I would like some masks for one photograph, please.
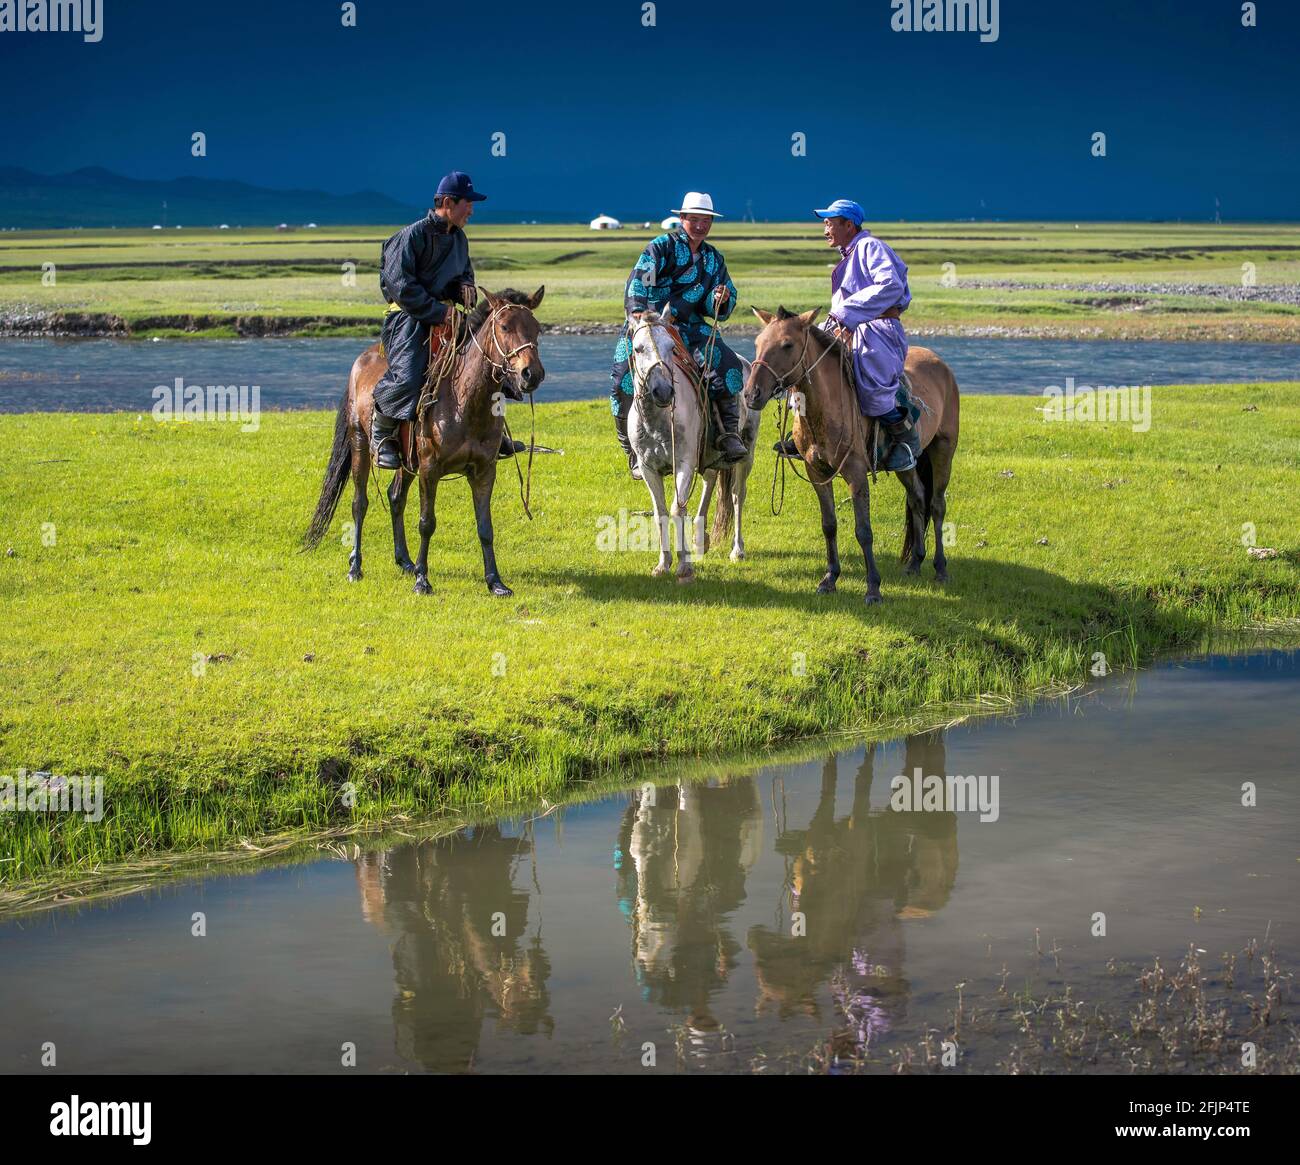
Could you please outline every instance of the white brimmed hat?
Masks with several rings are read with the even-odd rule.
[[[682,201],[682,206],[674,210],[674,214],[704,214],[716,217],[724,217],[714,210],[711,196],[706,193],[692,191],[686,193]]]

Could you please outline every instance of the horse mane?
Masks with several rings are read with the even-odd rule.
[[[467,326],[471,332],[477,332],[487,318],[490,310],[488,302],[485,298],[479,301],[469,313],[467,319]],[[507,288],[501,291],[493,293],[495,299],[519,305],[528,305],[531,299],[530,295],[512,288]]]

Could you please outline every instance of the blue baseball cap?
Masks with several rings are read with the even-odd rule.
[[[851,200],[843,199],[837,199],[826,208],[813,210],[815,214],[823,219],[833,217],[843,217],[860,227],[865,217],[865,212],[861,205]]]
[[[485,200],[487,196],[474,190],[472,182],[468,174],[458,171],[452,171],[441,179],[436,192],[436,197],[451,196],[472,201],[480,201]]]

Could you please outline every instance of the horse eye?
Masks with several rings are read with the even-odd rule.
[[[793,346],[792,341],[787,340],[787,341],[782,342],[781,347],[784,350],[790,350]]]

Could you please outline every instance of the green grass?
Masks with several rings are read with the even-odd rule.
[[[342,532],[350,490],[324,546],[307,555],[296,548],[316,499],[334,420],[324,412],[265,414],[255,434],[221,423],[159,424],[146,415],[25,415],[0,418],[5,456],[0,475],[0,589],[7,617],[0,629],[0,775],[22,769],[107,777],[108,813],[98,827],[71,816],[0,813],[0,877],[12,884],[52,873],[83,876],[108,862],[235,845],[242,839],[448,810],[482,813],[521,807],[670,758],[764,749],[834,730],[880,733],[984,693],[1003,698],[1085,679],[1095,650],[1119,667],[1197,640],[1209,630],[1300,618],[1294,503],[1300,481],[1300,384],[1156,388],[1150,432],[1103,424],[1044,422],[1033,398],[969,397],[948,508],[956,535],[948,587],[901,577],[902,492],[882,477],[872,501],[886,603],[866,609],[864,574],[849,523],[841,525],[844,572],[836,596],[813,595],[824,562],[815,502],[806,484],[790,480],[782,516],[769,514],[774,419],[766,417],[746,519],[747,562],[710,552],[692,589],[649,577],[652,554],[597,550],[601,517],[648,508],[646,489],[626,476],[603,402],[542,404],[537,439],[565,453],[537,458],[531,524],[523,517],[509,466],[496,491],[497,554],[513,599],[487,596],[465,483],[443,485],[431,563],[435,596],[422,599],[392,564],[387,515],[376,501],[369,510],[365,581],[349,586]],[[1241,541],[1245,522],[1279,558],[1252,560]],[[354,814],[339,802],[344,779],[359,790]]]
[[[1300,307],[1171,295],[1143,295],[1137,305],[1064,290],[1015,290],[969,287],[978,280],[1009,279],[1021,282],[1189,282],[1240,286],[1243,262],[1254,263],[1259,284],[1294,283],[1300,276],[1300,225],[945,223],[872,224],[908,262],[914,302],[906,317],[913,332],[967,331],[997,327],[1045,335],[1284,340],[1300,339]],[[325,319],[313,331],[367,333],[377,328],[382,305],[376,279],[380,247],[393,225],[279,233],[263,230],[105,231],[19,232],[0,235],[0,316],[59,311],[116,316],[136,335],[186,334],[211,336],[235,334],[240,318],[291,319],[290,331],[313,330],[304,320]],[[584,226],[473,224],[469,228],[478,276],[486,286],[548,287],[542,318],[551,325],[614,324],[622,319],[622,289],[636,253],[659,228],[594,233]],[[743,304],[803,309],[828,302],[829,268],[835,258],[811,222],[780,224],[720,223],[711,236],[726,255]],[[44,262],[56,264],[56,285],[41,285]],[[356,263],[355,287],[343,284],[343,263]],[[946,263],[953,264],[956,286],[942,285]],[[738,323],[753,323],[744,308]]]

